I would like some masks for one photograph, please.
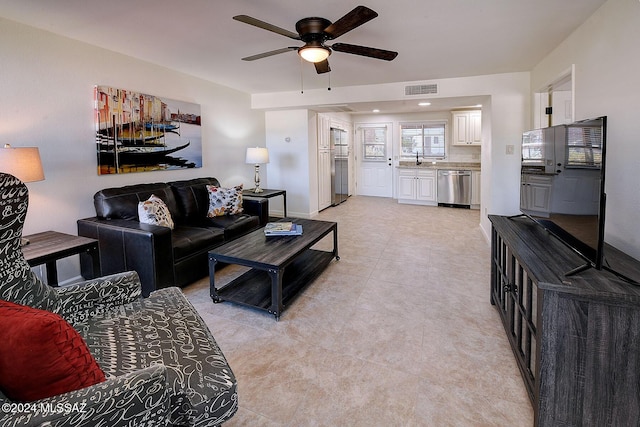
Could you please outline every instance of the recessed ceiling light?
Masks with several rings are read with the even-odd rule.
[[[428,106],[432,104],[429,102],[421,102],[417,105],[422,106]]]
[[[374,113],[378,113],[381,111],[379,109],[375,109],[371,111]]]

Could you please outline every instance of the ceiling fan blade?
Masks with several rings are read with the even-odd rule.
[[[326,60],[320,62],[314,63],[317,73],[320,74],[326,73],[331,71],[328,61],[328,60],[324,59]]]
[[[291,51],[292,50],[296,50],[299,48],[295,47],[286,47],[288,48],[283,48],[271,51],[265,52],[251,56],[243,58],[242,59],[242,60],[247,61],[252,61],[279,54]]]
[[[373,19],[379,15],[376,12],[364,6],[358,6],[332,24],[323,30],[330,37],[327,39],[334,39]]]
[[[330,47],[335,51],[369,57],[389,61],[395,59],[398,54],[397,52],[363,46],[340,43],[335,43]]]
[[[296,40],[300,40],[300,36],[296,33],[287,30],[268,23],[252,17],[245,15],[238,15],[233,17],[233,19],[238,21],[264,29]]]

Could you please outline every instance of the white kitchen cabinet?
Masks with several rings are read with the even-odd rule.
[[[319,211],[330,206],[332,201],[331,188],[331,155],[329,150],[320,150],[318,153],[318,179]]]
[[[541,175],[522,175],[521,184],[523,188],[521,192],[521,198],[520,202],[521,208],[525,213],[528,212],[536,213],[537,215],[546,216],[550,213],[551,193],[553,176]]]
[[[477,145],[481,145],[482,141],[481,110],[474,110],[470,111],[452,111],[452,145],[458,146]]]
[[[479,209],[481,201],[481,171],[472,171],[471,192],[471,209]]]
[[[415,200],[417,192],[416,187],[416,171],[409,169],[400,169],[398,173],[398,192],[397,190],[399,200]]]
[[[318,114],[318,127],[317,125],[318,133],[318,150],[330,150],[330,133],[331,121],[330,117],[325,116],[321,114]]]
[[[417,170],[417,190],[416,199],[420,201],[432,202],[437,204],[437,198],[436,193],[437,189],[437,185],[436,170]]]
[[[317,133],[318,147],[318,209],[321,210],[331,206],[332,201],[331,188],[331,169],[330,134],[331,118],[318,113]]]
[[[416,168],[412,169],[398,169],[398,181],[397,194],[399,203],[433,205],[437,205],[437,181],[435,169],[427,169]]]

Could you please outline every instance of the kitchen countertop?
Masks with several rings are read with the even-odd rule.
[[[434,165],[431,161],[423,161],[420,165],[416,165],[415,161],[411,162],[407,161],[401,161],[397,168],[404,169],[431,169],[462,170],[468,170],[477,171],[481,170],[481,163],[453,162],[437,162],[436,161]]]

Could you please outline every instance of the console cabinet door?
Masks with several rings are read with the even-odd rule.
[[[522,376],[527,392],[532,403],[536,404],[536,383],[538,379],[539,369],[538,365],[540,354],[538,328],[540,323],[539,308],[543,294],[538,288],[536,279],[528,274],[526,267],[522,264],[517,254],[504,237],[492,227],[491,286],[490,302],[497,308]]]

